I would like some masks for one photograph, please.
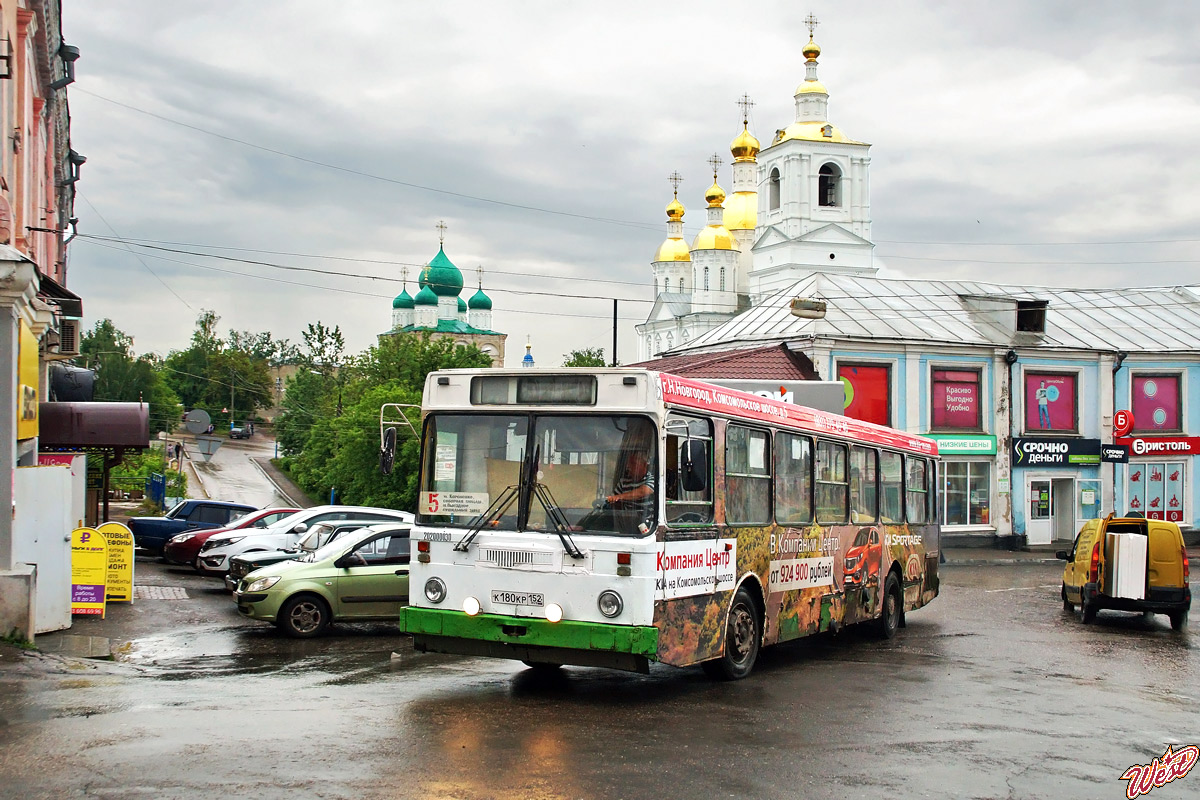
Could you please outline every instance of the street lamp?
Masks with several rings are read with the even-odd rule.
[[[810,298],[796,297],[791,300],[789,307],[791,314],[797,317],[811,319],[820,319],[825,317],[827,308],[826,301]]]

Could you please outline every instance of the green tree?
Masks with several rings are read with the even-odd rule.
[[[571,350],[562,366],[567,367],[601,367],[606,366],[603,348],[586,348],[586,349]]]
[[[227,343],[216,334],[216,326],[220,319],[213,311],[205,310],[199,315],[189,348],[170,352],[164,363],[168,381],[186,408],[200,408],[208,412],[216,424],[254,417],[257,409],[271,405],[271,381],[264,349],[269,349],[270,336],[231,332],[231,341]]]
[[[95,323],[91,330],[84,333],[80,343],[80,361],[95,372],[94,399],[98,401],[127,402],[147,402],[149,406],[150,429],[151,435],[161,431],[170,432],[174,423],[178,421],[178,399],[161,375],[162,361],[153,354],[136,355],[133,350],[133,339],[116,327],[110,318]]]

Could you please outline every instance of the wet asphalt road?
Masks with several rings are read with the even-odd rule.
[[[882,797],[1123,798],[1125,768],[1160,756],[1166,745],[1200,743],[1200,662],[1196,629],[1173,633],[1166,620],[1104,611],[1090,627],[1060,609],[1057,566],[949,567],[940,599],[908,617],[908,627],[889,643],[855,630],[767,649],[750,679],[731,684],[712,684],[700,670],[654,666],[648,676],[571,667],[546,680],[518,663],[415,653],[393,626],[336,627],[333,634],[307,643],[284,639],[270,626],[241,619],[219,585],[177,568],[141,559],[140,584],[184,589],[188,599],[143,599],[130,606],[111,606],[108,620],[79,619],[70,634],[106,635],[123,644],[116,663],[71,661],[49,656],[17,656],[0,666],[0,796],[26,798],[557,798]],[[1199,770],[1151,793],[1153,799],[1200,796]]]
[[[272,457],[274,453],[274,440],[262,434],[257,433],[248,439],[238,440],[224,439],[217,451],[208,462],[203,461],[193,443],[188,443],[187,448],[190,461],[201,482],[201,486],[189,485],[189,494],[193,497],[207,496],[211,499],[245,503],[261,508],[287,506],[292,504],[275,489],[259,468],[250,461],[251,457]]]

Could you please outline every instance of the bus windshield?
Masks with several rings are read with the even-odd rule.
[[[423,523],[467,527],[490,511],[487,530],[517,530],[523,474],[534,476],[526,490],[529,506],[526,530],[555,530],[555,519],[565,519],[569,531],[640,536],[653,529],[656,523],[658,463],[654,425],[648,418],[630,415],[478,414],[431,414],[426,420],[419,519]]]

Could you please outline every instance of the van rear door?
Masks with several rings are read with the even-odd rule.
[[[1150,588],[1182,588],[1184,584],[1183,573],[1183,546],[1182,537],[1176,524],[1153,520],[1148,522],[1149,531],[1148,582]]]

